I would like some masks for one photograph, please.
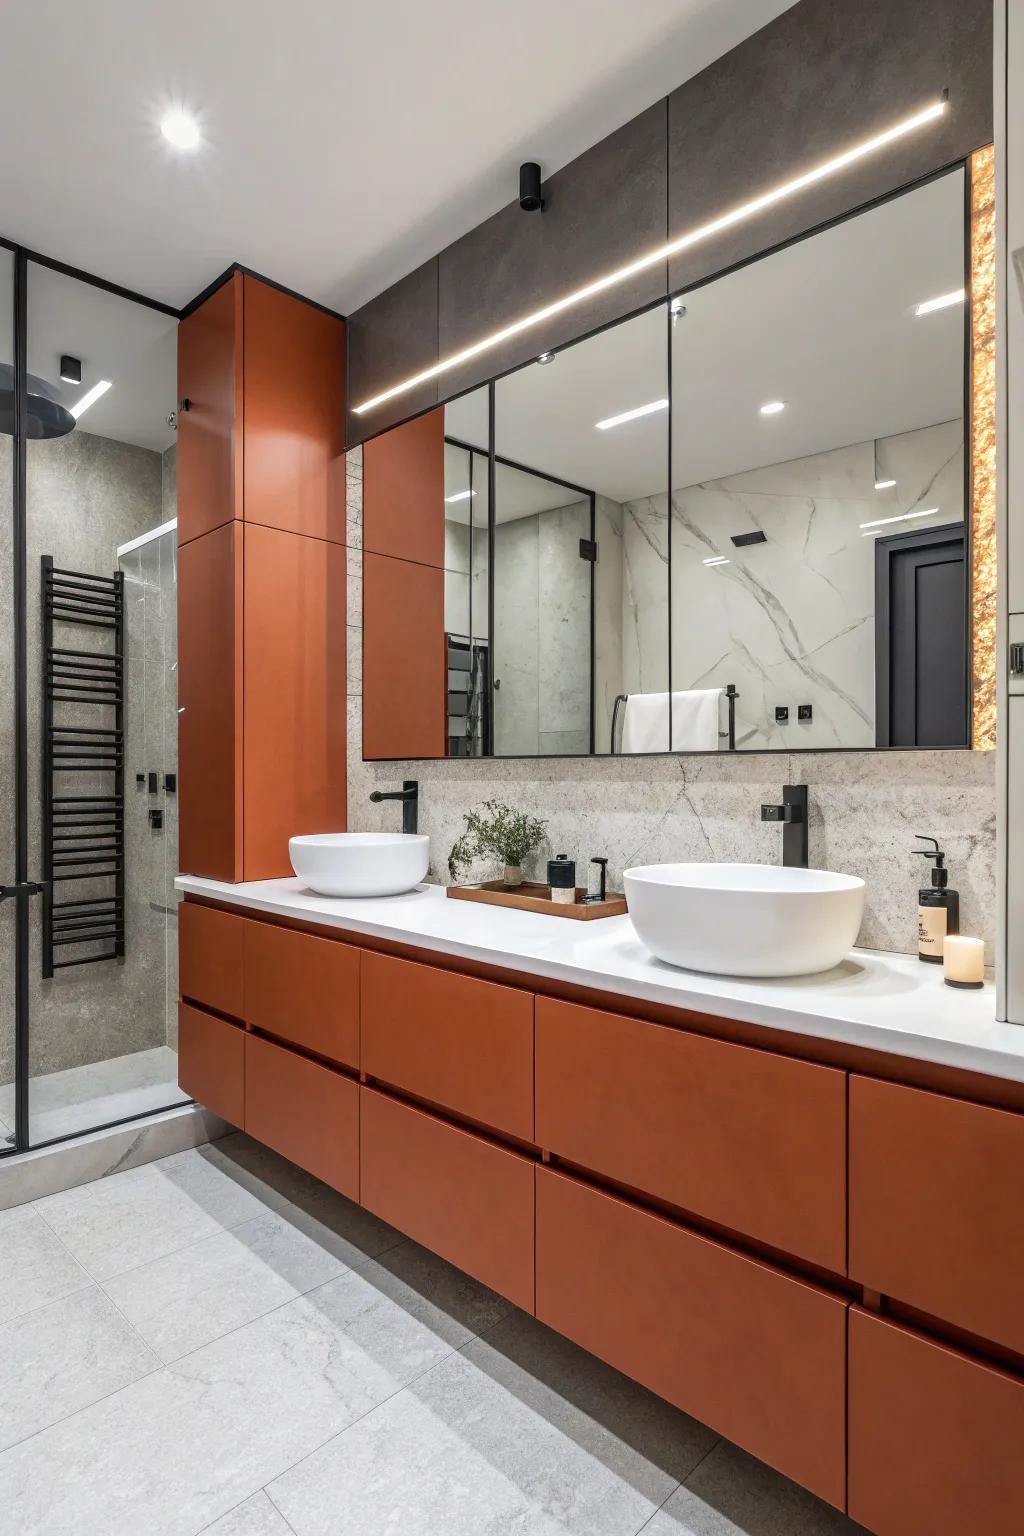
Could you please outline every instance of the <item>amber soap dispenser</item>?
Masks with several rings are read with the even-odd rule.
[[[942,964],[943,950],[946,935],[959,933],[959,896],[956,890],[948,888],[948,872],[945,866],[945,855],[935,838],[917,834],[919,840],[935,844],[932,850],[914,850],[920,856],[934,861],[929,886],[919,889],[918,920],[918,956],[925,963]]]

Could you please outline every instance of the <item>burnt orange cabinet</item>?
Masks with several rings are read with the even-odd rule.
[[[1003,1536],[1020,1530],[1024,1496],[1024,1381],[891,1321],[853,1307],[849,1319],[849,1426],[848,1513],[878,1536],[964,1536],[968,1531]]]
[[[359,1064],[359,985],[360,951],[350,945],[270,924],[250,922],[245,925],[244,959],[245,973],[245,1018],[250,1025],[326,1058],[356,1069]]]
[[[524,991],[367,951],[362,958],[362,1069],[367,1075],[475,1121],[529,1142],[533,1137],[533,994]]]
[[[367,552],[363,556],[363,751],[368,759],[444,757],[447,726],[447,668],[444,621],[444,571],[440,568]]]
[[[245,1131],[353,1200],[359,1199],[359,1089],[355,1080],[250,1033],[245,1036]]]
[[[211,1009],[240,1019],[244,1018],[244,985],[243,936],[250,925],[246,919],[229,912],[188,901],[178,907],[179,959],[179,991],[182,997],[193,1000]]]
[[[834,1295],[564,1175],[542,1168],[537,1170],[537,1251],[536,1312],[541,1320],[838,1507],[845,1499],[846,1303]]]
[[[650,1023],[540,997],[536,1000],[536,1141],[545,1150],[701,1217],[841,1274],[846,1268],[846,1081],[844,1072]]]
[[[200,1104],[218,1114],[238,1128],[244,1126],[244,1058],[245,1036],[243,1028],[181,1002],[178,1011],[178,1076],[181,1089]]]
[[[242,385],[242,334],[243,276],[237,273],[178,325],[177,498],[177,537],[179,546],[241,516],[242,443],[236,427],[241,415]]]
[[[942,1095],[854,1075],[850,1079],[850,1275],[860,1283],[975,1334],[1024,1354],[1024,1116]]]
[[[346,568],[344,547],[321,539],[302,537],[246,522],[244,536],[244,613],[243,668],[245,699],[243,734],[244,812],[244,880],[290,876],[289,836],[346,827]]]
[[[444,408],[422,415],[366,442],[363,449],[363,546],[366,551],[439,567],[444,566]]]
[[[526,1310],[534,1310],[534,1167],[526,1158],[366,1087],[361,1092],[361,1203],[371,1211]]]
[[[345,633],[343,321],[247,274],[236,273],[183,321],[179,331],[179,392],[190,404],[179,412],[178,523],[180,807],[181,865],[187,871],[232,881],[288,875],[287,836],[298,831],[342,829],[345,824]]]
[[[344,326],[336,316],[248,275],[244,276],[244,488],[243,515],[246,520],[298,534],[345,543],[344,390]]]

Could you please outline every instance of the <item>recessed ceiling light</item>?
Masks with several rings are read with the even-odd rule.
[[[922,316],[949,307],[964,303],[966,295],[964,288],[956,290],[920,303],[915,308],[915,316]]]
[[[59,375],[62,380],[69,383],[80,384],[82,377],[82,365],[80,360],[68,354],[62,354],[60,360]]]
[[[76,420],[112,387],[112,381],[100,380],[85,393],[76,404],[68,408]]]
[[[776,400],[767,402],[763,404],[758,408],[761,415],[768,416],[779,414],[785,409],[785,402]]]
[[[465,501],[476,495],[476,491],[466,490],[454,494],[445,498],[446,503],[450,504]]]
[[[604,431],[608,429],[668,408],[669,403],[668,399],[659,399],[595,423],[595,429]]]
[[[537,361],[539,365],[544,365],[553,360],[553,354],[549,352],[544,352],[538,356]]]
[[[724,564],[731,563],[728,558],[720,556],[704,558],[702,562],[706,566],[712,567]]]
[[[947,109],[948,101],[943,98],[787,181],[773,187],[701,225],[529,313],[430,366],[352,407],[360,415],[466,362],[497,345],[665,261],[669,257],[700,244],[845,169],[942,116]]]
[[[897,482],[894,478],[877,480],[874,484],[874,490],[879,491],[895,487]]]
[[[914,511],[885,518],[868,521],[859,525],[860,529],[870,529],[902,521],[916,519],[934,515],[941,509],[935,508]]]
[[[176,149],[189,150],[196,148],[200,141],[199,127],[194,117],[183,109],[177,108],[166,113],[160,124],[161,133]]]

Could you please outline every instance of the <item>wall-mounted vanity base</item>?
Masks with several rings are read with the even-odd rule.
[[[976,1078],[935,1070],[935,1086],[908,1086],[909,1061],[779,1037],[750,1043],[750,1026],[557,984],[528,971],[499,970],[363,935],[215,905],[191,895],[181,909],[181,1084],[193,1097],[597,1355],[883,1536],[956,1536],[1014,1531],[1024,1499],[1024,1306],[1024,1112],[1020,1083],[999,1082],[977,1103]]]

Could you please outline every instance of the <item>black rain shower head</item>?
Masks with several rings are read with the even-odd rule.
[[[66,435],[75,429],[76,420],[70,411],[60,403],[55,389],[45,381],[33,375],[27,375],[27,412],[24,435],[30,440],[50,439]],[[0,363],[0,434],[13,435],[15,394],[13,365]]]

